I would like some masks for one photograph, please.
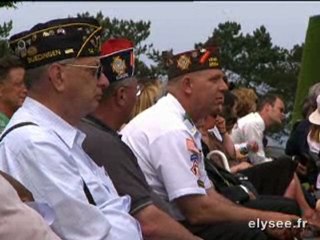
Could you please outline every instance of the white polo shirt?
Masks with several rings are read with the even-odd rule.
[[[204,168],[204,161],[201,149],[201,134],[187,117],[185,111],[174,95],[169,94],[161,98],[155,105],[141,113],[126,125],[121,132],[123,141],[130,147],[136,156],[139,164],[149,184],[156,193],[166,201],[170,203],[170,213],[178,220],[184,220],[185,218],[174,203],[173,200],[186,195],[197,194],[205,195],[208,188],[213,187]]]
[[[265,154],[263,143],[264,132],[265,128],[265,124],[262,118],[258,112],[253,112],[255,113],[250,113],[243,117],[238,119],[237,123],[232,130],[231,136],[234,144],[239,144],[253,141],[257,142],[259,148],[257,152],[249,152],[248,156],[252,164],[257,164],[272,161],[272,158],[267,158]]]

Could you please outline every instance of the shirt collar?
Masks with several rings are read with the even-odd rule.
[[[110,133],[113,135],[121,138],[121,135],[119,134],[110,127],[105,123],[95,117],[91,115],[89,115],[87,116],[80,121],[82,121],[90,124],[101,129]]]
[[[179,115],[184,116],[186,112],[182,105],[180,103],[176,98],[175,96],[169,93],[166,95],[167,101],[168,101],[174,106],[177,113],[179,113]]]
[[[180,103],[172,94],[168,93],[167,96],[168,101],[172,104],[174,105],[176,112],[177,113],[181,116],[184,123],[193,136],[197,135],[195,134],[200,134],[197,129],[189,114],[188,114]]]
[[[58,115],[42,104],[36,100],[27,96],[22,106],[22,107],[28,109],[36,123],[40,126],[43,126],[55,132],[62,141],[71,149],[76,141],[80,146],[85,138],[85,134],[64,120]]]

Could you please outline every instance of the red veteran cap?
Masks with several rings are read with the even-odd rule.
[[[111,83],[125,79],[133,76],[134,72],[135,62],[133,50],[133,44],[130,40],[123,38],[119,38],[117,39],[111,39],[107,41],[102,44],[100,61],[103,66],[103,71],[105,75]]]

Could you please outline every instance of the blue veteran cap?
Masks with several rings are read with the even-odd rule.
[[[64,59],[91,56],[99,56],[101,44],[101,33],[102,29],[97,20],[93,18],[65,18],[63,19],[57,19],[42,23],[36,25],[29,30],[14,35],[10,37],[9,42],[11,48],[18,57],[24,62],[27,69],[36,67]]]

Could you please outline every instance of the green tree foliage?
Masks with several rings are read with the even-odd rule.
[[[219,44],[221,51],[221,59],[222,65],[228,77],[231,81],[235,82],[237,86],[252,87],[256,89],[259,95],[263,95],[267,92],[272,92],[284,96],[286,108],[289,112],[289,119],[293,107],[294,99],[294,95],[297,85],[297,80],[300,67],[303,45],[296,45],[290,50],[274,45],[270,35],[264,26],[261,26],[251,33],[245,34],[241,33],[241,25],[235,22],[226,22],[218,25],[205,44]],[[195,45],[197,46],[204,45],[202,42]]]
[[[16,5],[17,1],[1,1],[0,4],[0,8],[4,7],[9,8],[16,8]]]
[[[8,41],[8,37],[10,32],[12,28],[12,21],[7,22],[3,23],[3,25],[0,25],[0,57],[2,57],[6,55],[10,52]]]
[[[301,110],[305,99],[308,94],[309,88],[320,81],[319,74],[320,76],[320,70],[319,65],[320,63],[318,54],[320,50],[320,44],[319,46],[320,36],[320,16],[316,15],[309,18],[309,22],[308,27],[306,33],[305,43],[302,60],[301,61],[301,70],[299,73],[297,88],[295,95],[295,101],[293,113],[293,117],[292,121],[293,123],[302,118],[302,114]]]
[[[150,30],[151,22],[147,21],[120,20],[115,18],[111,19],[108,17],[104,17],[101,11],[95,16],[91,16],[88,12],[76,15],[82,17],[92,17],[96,18],[104,29],[103,37],[102,38],[102,42],[108,39],[113,38],[119,38],[123,37],[128,39],[132,41],[135,45],[136,63],[136,72],[137,76],[141,76],[154,78],[162,73],[161,68],[157,64],[160,59],[160,55],[159,51],[155,50],[152,43],[150,44],[144,43],[150,34]],[[145,63],[150,62],[149,66]]]
[[[5,22],[1,25],[0,26],[0,57],[1,57],[9,53],[10,52],[8,43],[8,39],[10,32],[12,29],[12,21],[8,21],[10,22]],[[0,3],[0,8],[16,8],[16,1],[3,1],[1,2]]]

